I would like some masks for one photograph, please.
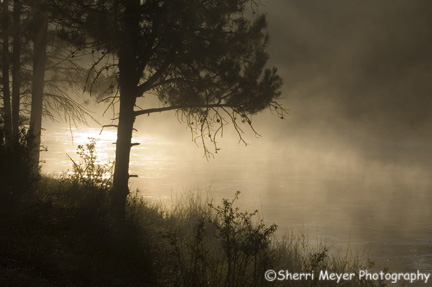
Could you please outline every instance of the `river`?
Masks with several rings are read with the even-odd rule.
[[[190,142],[182,143],[162,137],[147,137],[141,136],[133,139],[141,144],[133,148],[131,159],[131,173],[139,176],[130,180],[133,189],[139,188],[141,196],[160,201],[169,206],[185,193],[192,192],[208,196],[217,201],[223,198],[232,198],[237,190],[241,191],[238,205],[245,209],[259,209],[267,223],[277,223],[279,235],[292,230],[302,230],[310,235],[312,240],[322,240],[334,249],[347,249],[358,250],[377,263],[378,268],[390,267],[390,271],[405,272],[418,270],[432,273],[432,186],[430,178],[430,171],[417,167],[382,163],[362,157],[355,153],[332,151],[325,152],[310,150],[300,144],[288,143],[261,146],[258,142],[247,147],[233,142],[224,143],[221,150],[214,159],[206,160],[201,149]],[[49,150],[42,155],[44,173],[58,175],[72,168],[66,153],[77,159],[76,146],[88,142],[88,137],[98,138],[97,148],[101,163],[113,160],[115,131],[106,130],[99,134],[100,128],[83,128],[73,132],[74,141],[68,128],[58,128],[44,132],[43,143]]]

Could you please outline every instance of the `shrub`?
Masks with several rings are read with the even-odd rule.
[[[112,186],[113,170],[114,166],[112,162],[105,164],[101,164],[97,163],[98,158],[96,150],[96,146],[97,142],[95,138],[89,138],[90,143],[83,145],[79,145],[76,152],[79,156],[79,160],[75,160],[68,155],[72,163],[72,172],[64,173],[58,182],[62,187],[57,189],[58,191],[55,196],[62,199],[56,202],[64,202],[64,206],[75,207],[75,212],[79,212],[83,218],[90,216],[89,218],[95,218],[94,215],[105,217],[107,215],[109,206],[109,193]]]
[[[27,129],[24,128],[19,131],[18,137],[10,142],[6,137],[6,133],[2,127],[0,130],[0,202],[2,202],[3,208],[11,209],[16,203],[20,202],[23,196],[33,190],[39,179],[39,170],[31,155],[33,144],[32,138]]]
[[[225,286],[229,287],[240,286],[262,286],[264,271],[270,267],[272,253],[270,249],[271,236],[276,231],[276,224],[266,227],[262,220],[256,220],[257,212],[242,212],[234,205],[241,192],[237,192],[233,200],[222,199],[222,205],[209,204],[207,210],[195,200],[184,209],[179,208],[174,211],[170,218],[172,226],[165,234],[165,238],[171,248],[172,260],[170,273],[177,273],[177,281],[181,282],[181,286]]]
[[[274,286],[326,286],[330,287],[337,286],[349,286],[354,287],[358,286],[369,287],[380,287],[387,286],[384,281],[369,281],[364,279],[359,280],[358,274],[359,270],[370,270],[374,268],[374,262],[366,259],[357,252],[347,247],[346,251],[340,250],[333,250],[330,252],[326,245],[322,242],[312,246],[310,239],[304,231],[293,231],[280,240],[273,243],[272,248],[274,253],[272,270],[288,270],[292,273],[315,273],[314,280],[296,280],[274,281]],[[332,280],[319,280],[319,275],[321,271],[332,273],[353,273],[357,275],[352,280],[342,281],[338,283]]]
[[[96,145],[97,142],[95,138],[89,138],[89,143],[85,145],[78,145],[77,152],[81,160],[78,162],[74,160],[68,155],[69,159],[72,161],[73,167],[73,172],[69,178],[74,182],[93,188],[105,189],[109,189],[112,187],[113,171],[114,165],[113,163],[101,164],[97,164],[97,160]]]
[[[274,224],[266,227],[262,220],[253,222],[258,213],[258,209],[253,212],[241,212],[238,207],[233,207],[234,203],[238,198],[240,192],[238,191],[232,201],[223,198],[222,206],[216,206],[210,205],[215,212],[212,222],[217,230],[216,235],[222,246],[227,262],[225,274],[225,286],[261,286],[262,282],[264,271],[269,268],[270,258],[269,246],[271,241],[271,237],[278,227]]]

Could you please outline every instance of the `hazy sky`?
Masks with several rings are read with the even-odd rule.
[[[313,148],[346,149],[354,150],[369,158],[388,161],[400,160],[415,164],[432,164],[432,1],[423,0],[264,0],[261,11],[266,13],[269,24],[270,42],[269,48],[270,64],[277,67],[284,81],[282,102],[290,113],[286,120],[282,121],[265,113],[258,116],[254,123],[264,139],[256,144],[284,144],[288,142],[300,142]],[[180,141],[188,141],[190,135],[187,130],[180,127],[173,114],[159,114],[137,118],[136,125],[140,133],[150,133],[169,134]],[[253,135],[249,132],[245,138],[253,139]],[[227,139],[221,141],[222,149]]]
[[[294,134],[325,142],[349,144],[373,156],[388,158],[397,157],[413,160],[419,157],[424,158],[432,155],[432,2],[427,0],[422,1],[390,0],[334,0],[330,1],[312,0],[268,0],[266,4],[271,40],[269,50],[273,64],[277,66],[284,79],[283,89],[286,106],[290,111],[290,115],[283,129],[284,134]]]

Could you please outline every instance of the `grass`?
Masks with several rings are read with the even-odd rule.
[[[268,269],[287,269],[293,272],[307,272],[325,270],[332,272],[356,272],[373,267],[368,262],[347,252],[344,256],[330,255],[324,245],[310,246],[305,235],[293,232],[281,240],[274,236],[275,226],[266,226],[256,217],[256,211],[250,213],[236,209],[235,204],[238,194],[231,200],[208,204],[205,200],[192,196],[177,204],[170,212],[160,205],[147,203],[137,195],[131,196],[128,207],[128,215],[125,221],[117,222],[110,217],[109,211],[103,203],[107,199],[103,191],[68,181],[42,177],[35,193],[25,199],[18,210],[1,215],[0,228],[0,286],[338,286],[334,281],[285,281],[265,282],[263,274]],[[384,282],[360,281],[345,281],[344,286],[382,286]]]
[[[325,245],[311,246],[307,237],[302,233],[294,232],[281,239],[275,237],[276,225],[266,226],[258,215],[258,211],[243,211],[235,206],[240,192],[235,193],[233,199],[224,199],[218,203],[203,199],[195,195],[191,195],[178,202],[169,211],[161,205],[145,202],[137,192],[131,195],[128,202],[126,219],[119,221],[112,217],[109,208],[108,194],[111,186],[106,174],[108,167],[95,167],[96,155],[80,148],[82,162],[73,162],[74,174],[57,179],[45,177],[29,182],[30,188],[23,190],[21,184],[15,187],[8,182],[8,193],[1,189],[2,205],[9,208],[0,208],[0,286],[201,286],[223,287],[254,286],[385,286],[384,282],[350,280],[338,284],[334,281],[308,280],[267,282],[263,274],[269,269],[319,273],[321,269],[336,273],[353,272],[372,268],[372,264],[347,250],[343,255],[331,255]],[[92,142],[86,149],[95,148]],[[8,194],[19,194],[13,197]]]

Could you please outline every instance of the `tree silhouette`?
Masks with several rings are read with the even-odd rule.
[[[44,9],[42,0],[34,0],[32,4],[32,11],[34,23],[33,26],[33,40],[34,44],[33,61],[32,93],[30,124],[30,131],[33,137],[34,143],[34,150],[33,154],[34,158],[34,162],[38,165],[39,163],[42,123],[43,99],[45,75],[46,61],[47,36],[48,32],[48,20],[47,11]]]
[[[10,25],[9,6],[9,2],[9,0],[2,1],[2,77],[3,99],[3,111],[4,123],[6,134],[7,141],[10,142],[12,137],[12,119],[11,100],[9,74],[10,62],[9,43]]]
[[[18,139],[19,135],[20,113],[19,115],[20,108],[21,86],[21,51],[22,47],[21,42],[21,23],[22,5],[21,0],[14,0],[13,7],[13,44],[12,67],[12,131],[14,140]]]
[[[241,122],[252,127],[251,115],[269,107],[282,117],[285,111],[276,101],[280,94],[281,79],[275,69],[265,69],[268,56],[265,50],[269,38],[266,31],[266,20],[264,15],[247,16],[249,0],[217,1],[187,0],[173,0],[169,1],[157,0],[121,0],[113,1],[77,0],[66,3],[51,1],[60,15],[66,31],[65,36],[79,48],[85,48],[87,43],[91,42],[92,48],[98,50],[100,56],[93,66],[100,71],[97,75],[114,75],[117,91],[115,95],[120,105],[119,110],[115,168],[112,195],[113,206],[120,216],[124,215],[128,192],[130,150],[133,145],[131,141],[135,118],[140,115],[171,110],[176,110],[179,116],[191,129],[197,139],[202,140],[206,153],[210,152],[206,146],[206,138],[216,146],[216,137],[227,124],[231,123],[241,138]],[[137,98],[156,96],[161,103],[158,107],[143,109],[137,107]],[[102,61],[110,55],[115,58],[106,62]]]
[[[28,145],[34,148],[32,152],[36,171],[39,165],[40,139],[42,127],[42,117],[44,116],[54,119],[56,113],[70,123],[85,122],[87,118],[91,117],[88,111],[76,101],[69,96],[70,91],[78,88],[82,90],[86,75],[86,70],[74,61],[65,42],[60,40],[53,32],[58,26],[49,19],[51,14],[45,0],[16,0],[2,2],[1,7],[2,24],[0,28],[2,47],[1,65],[2,79],[0,86],[2,93],[2,108],[0,116],[0,123],[4,129],[6,141],[10,144],[18,143],[23,126],[28,125],[33,136],[29,137],[33,142]],[[12,86],[12,95],[10,90]]]

